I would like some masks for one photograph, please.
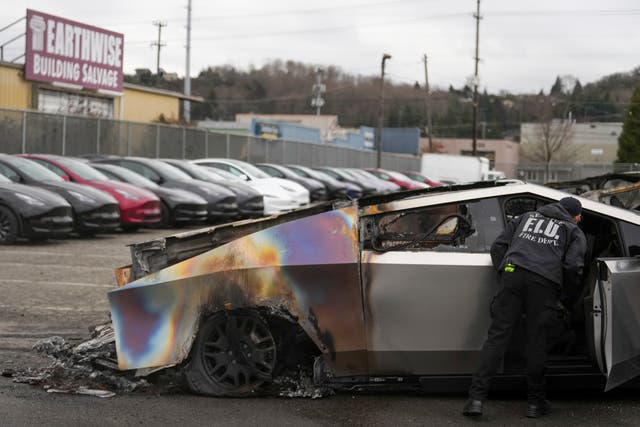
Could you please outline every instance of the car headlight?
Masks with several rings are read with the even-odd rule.
[[[79,193],[75,191],[69,190],[68,193],[74,198],[81,202],[88,203],[95,203],[94,199],[81,193]]]
[[[41,200],[26,194],[20,193],[15,193],[16,197],[17,197],[21,200],[29,205],[34,206],[39,206],[41,207],[46,205],[46,203]]]
[[[126,199],[131,200],[138,200],[141,198],[140,197],[124,190],[119,189],[115,189],[116,192]]]

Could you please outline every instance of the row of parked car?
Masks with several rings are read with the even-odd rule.
[[[217,158],[186,160],[112,156],[79,158],[34,154],[12,155],[0,154],[0,244],[11,244],[19,237],[38,238],[63,235],[72,232],[88,235],[113,231],[118,228],[131,231],[146,226],[178,226],[194,223],[218,223],[270,215],[299,208],[312,202],[342,198],[355,198],[404,190],[418,189],[439,184],[415,172],[404,174],[387,170],[324,167],[312,168],[297,165],[251,164],[233,159]]]

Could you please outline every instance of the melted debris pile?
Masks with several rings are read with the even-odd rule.
[[[75,345],[58,336],[54,336],[37,341],[33,347],[34,351],[51,359],[51,364],[41,369],[28,368],[24,369],[6,368],[0,372],[2,376],[11,377],[14,382],[42,386],[50,393],[79,394],[105,398],[112,397],[117,393],[128,393],[136,391],[142,391],[158,393],[171,393],[180,392],[181,379],[178,368],[168,368],[160,370],[153,368],[134,371],[118,371],[115,344],[115,336],[111,322],[91,328],[91,339]],[[328,387],[314,384],[312,369],[298,365],[296,368],[287,368],[273,379],[273,383],[264,388],[260,394],[292,398],[308,398],[315,399],[333,395],[334,391]]]
[[[320,386],[313,383],[313,375],[310,369],[302,367],[298,367],[296,371],[284,373],[274,378],[273,384],[268,388],[275,394],[281,397],[296,398],[306,398],[317,399],[333,395],[335,392],[331,388],[324,386]]]
[[[91,339],[74,346],[58,335],[40,340],[33,346],[33,350],[40,354],[48,356],[52,359],[50,365],[42,369],[6,370],[2,372],[3,376],[12,377],[14,382],[41,385],[50,393],[69,393],[90,395],[100,397],[112,397],[117,392],[129,392],[149,387],[148,381],[117,370],[114,332],[111,324],[107,323],[93,328],[91,332]]]

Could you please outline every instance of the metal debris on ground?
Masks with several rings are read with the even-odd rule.
[[[134,378],[131,374],[123,372],[117,370],[114,334],[111,323],[95,326],[91,331],[91,339],[75,346],[59,336],[54,336],[40,340],[34,344],[33,350],[38,353],[49,357],[53,360],[48,366],[42,369],[5,369],[1,374],[12,378],[14,382],[41,385],[51,393],[67,393],[89,395],[99,397],[112,397],[117,392],[128,392],[148,388],[150,384],[146,379]]]
[[[110,323],[92,327],[90,339],[75,345],[58,336],[54,336],[39,340],[33,345],[33,351],[53,359],[49,365],[41,369],[27,368],[23,369],[9,367],[2,370],[0,375],[12,378],[14,382],[42,386],[49,393],[86,395],[104,398],[114,397],[117,393],[126,393],[135,391],[176,392],[181,381],[179,371],[174,368],[164,369],[157,373],[155,368],[147,371],[119,371],[117,365],[114,331]],[[288,369],[275,378],[273,383],[264,390],[264,394],[290,398],[320,398],[335,394],[330,388],[313,384],[313,373],[308,369],[300,367],[294,370]],[[150,379],[141,378],[141,374]]]

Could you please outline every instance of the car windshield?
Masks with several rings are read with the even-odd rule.
[[[170,165],[184,173],[187,174],[196,179],[206,181],[212,178],[216,178],[213,174],[209,172],[207,168],[186,162],[179,162],[177,165],[172,162],[166,162]]]
[[[55,162],[56,160],[59,164],[68,169],[73,173],[81,178],[81,179],[89,181],[107,181],[108,177],[103,174],[96,169],[86,164],[79,161],[66,158],[62,157],[56,157]]]
[[[321,170],[315,170],[322,173],[323,173],[332,177],[333,178],[340,180],[342,177],[338,172],[331,170],[323,169]]]
[[[101,165],[100,168],[103,167],[107,170],[106,171],[111,173],[115,176],[124,181],[135,185],[140,187],[147,188],[152,188],[154,189],[159,187],[156,183],[141,175],[128,169],[114,165]]]
[[[0,182],[5,183],[11,183],[11,180],[10,180],[3,175],[0,175]]]
[[[206,168],[207,172],[217,178],[218,177],[226,180],[239,182],[243,181],[242,179],[231,173],[227,171],[211,166],[202,166],[200,167]]]
[[[31,179],[37,181],[64,181],[61,177],[57,175],[43,166],[33,161],[19,157],[8,156],[5,161],[18,169],[24,174],[28,176]]]
[[[271,178],[271,176],[254,166],[248,163],[242,162],[230,162],[234,165],[240,168],[249,173],[252,177],[261,179],[266,178]]]
[[[387,171],[387,172],[389,175],[397,180],[409,181],[413,181],[405,175],[401,173],[393,171]]]
[[[154,161],[150,161],[154,169],[166,179],[174,180],[179,181],[189,181],[193,179],[187,174],[177,168],[173,166],[158,160]]]

